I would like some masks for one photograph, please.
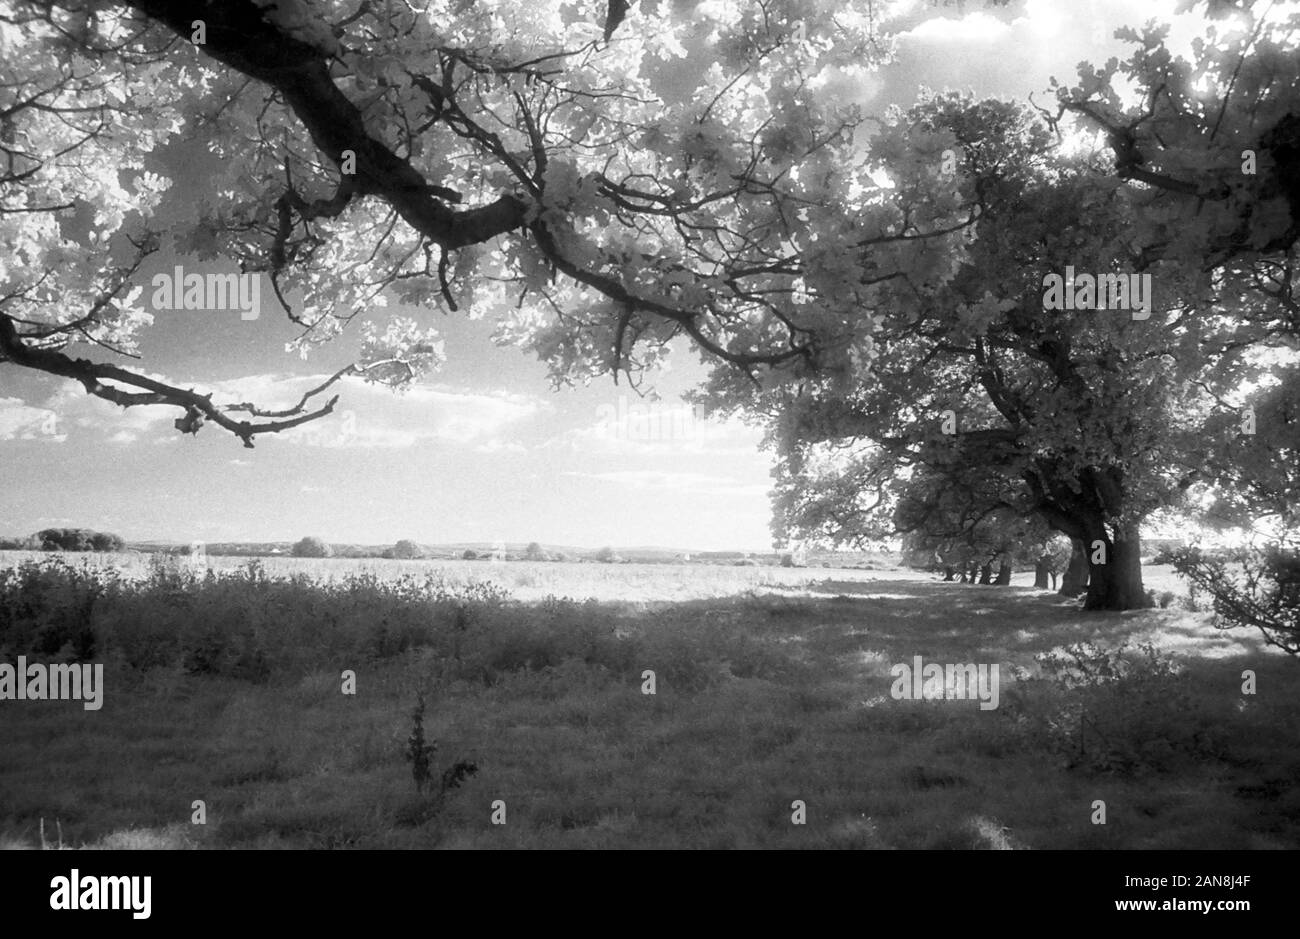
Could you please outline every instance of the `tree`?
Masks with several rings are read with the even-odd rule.
[[[911,561],[926,566],[939,565],[948,581],[976,582],[973,575],[977,570],[981,584],[1009,585],[1015,567],[1035,566],[1037,587],[1050,563],[1046,557],[1056,537],[1041,518],[987,488],[980,490],[945,484],[933,474],[917,473],[911,478],[894,512],[894,530],[905,532],[904,547]],[[992,574],[994,562],[998,565],[996,577]]]
[[[363,310],[381,308],[390,300],[501,317],[500,338],[541,355],[558,383],[624,373],[633,381],[679,336],[729,366],[812,368],[828,334],[856,319],[859,298],[851,283],[811,304],[796,303],[794,289],[806,280],[844,279],[833,245],[847,222],[839,207],[866,181],[853,155],[857,113],[815,91],[823,77],[852,75],[880,61],[880,16],[869,2],[826,16],[821,0],[790,0],[777,9],[753,4],[677,16],[669,3],[596,19],[564,0],[489,11],[474,3],[417,7],[349,2],[18,0],[4,30],[0,102],[8,143],[0,194],[17,211],[5,217],[26,252],[0,285],[0,355],[6,363],[77,380],[89,393],[123,406],[164,405],[181,410],[174,426],[185,434],[218,425],[251,447],[258,434],[282,432],[331,413],[338,397],[318,398],[346,377],[403,386],[439,364],[442,350],[435,331],[406,318],[362,326],[362,357],[284,408],[224,401],[120,365],[67,354],[74,339],[111,355],[130,354],[148,317],[142,284],[168,230],[183,258],[237,262],[241,270],[265,275],[283,312],[302,329],[302,350],[334,337]],[[181,168],[162,148],[178,135],[206,149],[211,158]],[[809,251],[795,243],[807,229],[821,232],[824,249]],[[175,187],[155,166],[204,188]]]
[[[423,553],[421,548],[414,542],[410,540],[404,539],[398,541],[391,550],[394,558],[403,559],[413,559],[422,557]]]
[[[545,551],[538,542],[531,542],[527,545],[524,556],[526,560],[535,561],[543,561],[547,560],[547,555]]]
[[[291,553],[294,557],[313,558],[324,558],[331,557],[333,553],[330,545],[318,537],[312,536],[306,536],[292,546]]]
[[[1065,153],[1047,131],[1060,120],[1001,102],[972,102],[947,94],[935,97],[887,123],[871,146],[894,185],[884,196],[907,227],[923,221],[952,259],[951,270],[935,281],[883,272],[871,309],[887,311],[864,339],[876,353],[844,377],[827,376],[769,390],[717,377],[704,400],[720,410],[741,408],[764,417],[778,455],[777,536],[813,531],[833,537],[875,536],[917,466],[950,482],[1013,481],[1012,505],[1023,502],[1055,529],[1071,537],[1088,569],[1086,607],[1127,610],[1144,604],[1140,570],[1140,524],[1155,509],[1177,505],[1203,474],[1204,453],[1227,442],[1205,431],[1221,402],[1260,369],[1249,353],[1288,344],[1278,328],[1293,316],[1288,300],[1293,267],[1278,260],[1294,250],[1295,239],[1277,234],[1278,214],[1254,210],[1280,180],[1237,186],[1226,200],[1247,217],[1228,223],[1216,212],[1202,221],[1177,186],[1154,199],[1119,186],[1102,154]],[[1118,277],[1150,277],[1142,310],[1080,308],[1046,311],[1050,278],[1078,269],[1118,286]],[[1249,104],[1232,116],[1236,145],[1272,134],[1279,119],[1277,107]],[[1198,67],[1229,93],[1237,58],[1225,63],[1205,55]],[[1152,95],[1166,94],[1148,52],[1132,74],[1149,80]],[[940,150],[958,162],[950,184],[935,166]],[[1082,90],[1062,90],[1062,114],[1076,112]],[[1175,237],[1153,222],[1172,214],[1185,223]],[[1191,162],[1210,159],[1199,151],[1182,156]],[[1184,82],[1174,98],[1195,94]],[[1121,168],[1120,179],[1144,179]]]
[[[22,544],[35,550],[90,551],[106,552],[123,550],[125,543],[121,537],[115,534],[76,528],[49,528],[41,531],[24,540]]]
[[[1072,555],[1072,547],[1069,540],[1053,532],[1050,538],[1032,544],[1036,555],[1034,560],[1035,570],[1035,579],[1034,586],[1039,589],[1057,590],[1058,575],[1066,571]]]
[[[598,550],[594,555],[594,559],[602,563],[618,563],[621,559],[612,547],[606,546]]]
[[[1082,69],[1077,87],[1060,87],[1055,112],[941,98],[883,122],[864,160],[856,139],[861,116],[819,91],[828,78],[878,65],[889,12],[872,3],[709,4],[681,18],[670,4],[596,16],[560,0],[510,7],[248,0],[208,3],[149,0],[16,0],[0,34],[0,190],[7,244],[21,245],[22,261],[0,274],[0,363],[59,375],[116,404],[177,407],[179,432],[218,426],[245,442],[328,416],[338,398],[315,402],[346,377],[403,386],[439,363],[438,336],[409,318],[362,325],[360,358],[282,409],[206,395],[102,358],[130,354],[147,319],[142,286],[167,230],[184,258],[223,259],[265,276],[305,351],[389,300],[499,317],[499,336],[545,359],[556,383],[644,373],[680,337],[708,356],[715,370],[706,400],[771,418],[787,502],[809,449],[850,438],[875,447],[850,475],[870,497],[924,461],[954,474],[964,462],[1015,479],[1039,515],[1087,549],[1089,608],[1140,604],[1139,525],[1196,483],[1207,443],[1200,433],[1209,402],[1240,385],[1245,356],[1294,318],[1291,260],[1300,226],[1297,14],[1242,1],[1187,64],[1171,59],[1156,28],[1136,36],[1132,58]],[[1144,322],[1078,314],[1043,317],[1043,275],[1073,265],[1101,273],[1153,273],[1159,305]],[[211,157],[182,171],[163,147],[179,134]],[[960,434],[925,433],[950,409],[964,427]],[[1075,153],[1083,129],[1104,133],[1105,149]],[[94,360],[69,353],[73,341],[90,344]]]
[[[125,542],[120,536],[110,533],[96,532],[91,535],[90,541],[92,549],[99,552],[115,552],[122,551],[125,546]]]
[[[1216,626],[1220,628],[1254,627],[1260,631],[1266,642],[1294,656],[1300,656],[1300,552],[1292,543],[1289,547],[1269,546],[1261,550],[1240,549],[1231,553],[1227,558],[1215,557],[1194,547],[1176,551],[1174,563],[1177,570],[1196,586],[1205,590],[1213,599]]]

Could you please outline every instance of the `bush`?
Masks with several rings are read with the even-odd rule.
[[[1137,645],[1131,655],[1125,645],[1107,651],[1089,643],[1077,643],[1060,650],[1035,656],[1044,674],[1034,679],[1022,670],[1016,688],[1008,692],[1005,713],[1036,748],[1041,747],[1064,757],[1069,768],[1126,774],[1171,770],[1179,757],[1202,757],[1219,752],[1223,745],[1222,717],[1192,695],[1186,678],[1169,658],[1149,644]]]
[[[1198,609],[1198,592],[1203,591],[1212,598],[1216,627],[1222,629],[1253,627],[1259,629],[1267,644],[1280,648],[1292,655],[1300,655],[1300,551],[1273,545],[1263,549],[1242,549],[1214,554],[1191,548],[1175,551],[1173,561],[1175,569],[1189,581],[1189,608]]]
[[[91,535],[91,545],[93,550],[100,552],[115,552],[122,551],[125,546],[124,540],[120,536],[110,533],[96,532]]]
[[[292,555],[296,557],[313,558],[325,558],[333,556],[331,547],[320,538],[312,536],[307,536],[294,544],[291,550]]]
[[[391,550],[393,558],[402,559],[413,559],[422,557],[423,553],[420,547],[414,542],[410,540],[404,539],[398,541]]]
[[[598,550],[594,556],[595,560],[604,563],[618,563],[622,560],[617,554],[612,547],[607,546]]]
[[[26,539],[22,546],[37,550],[54,551],[90,551],[109,552],[122,551],[126,545],[119,535],[85,529],[52,528],[43,530]]]
[[[479,558],[479,554],[475,551],[471,549],[466,549],[462,555],[462,559],[467,560],[475,560]]]

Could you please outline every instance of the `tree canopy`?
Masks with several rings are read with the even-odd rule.
[[[62,0],[9,0],[0,18],[0,362],[65,377],[111,403],[178,407],[181,433],[216,425],[244,442],[327,416],[338,397],[323,397],[347,376],[402,387],[438,365],[443,348],[429,323],[400,315],[362,325],[362,357],[288,407],[215,399],[126,364],[151,318],[141,274],[161,251],[265,275],[304,352],[392,302],[494,318],[499,338],[537,353],[560,384],[610,375],[636,382],[683,338],[714,368],[700,401],[765,423],[778,460],[778,533],[819,532],[841,539],[892,528],[901,495],[919,471],[979,494],[988,509],[1034,513],[1093,557],[1088,605],[1121,609],[1137,603],[1140,523],[1203,488],[1236,484],[1225,513],[1287,503],[1294,489],[1296,388],[1278,357],[1295,350],[1294,255],[1300,228],[1300,14],[1253,3],[1193,5],[1208,21],[1188,60],[1170,52],[1164,26],[1125,31],[1130,57],[1081,66],[1048,103],[984,102],[942,93],[872,120],[841,89],[888,57],[891,3],[779,0],[698,5],[685,17],[670,2],[585,6],[556,1],[435,0],[421,7],[368,0]],[[1285,425],[1243,440],[1241,411],[1256,402],[1252,417]],[[1093,277],[1120,309],[1078,289]]]
[[[1060,88],[1056,110],[940,94],[890,118],[870,144],[871,157],[894,184],[879,195],[905,226],[920,218],[941,235],[949,268],[941,278],[888,277],[874,288],[870,350],[847,375],[822,374],[772,388],[757,388],[718,372],[706,400],[764,415],[777,456],[777,538],[813,533],[850,541],[903,529],[896,512],[918,477],[971,494],[972,521],[1003,508],[1036,513],[1090,558],[1089,607],[1121,609],[1141,605],[1139,527],[1152,513],[1181,504],[1191,490],[1233,479],[1247,489],[1224,501],[1250,501],[1289,516],[1297,435],[1293,367],[1298,320],[1292,292],[1296,234],[1296,63],[1294,18],[1286,30],[1257,25],[1236,43],[1198,42],[1194,63],[1171,58],[1154,28],[1130,37],[1139,47],[1129,61],[1082,68],[1080,85]],[[1107,307],[1105,289],[1083,295],[1084,271],[1093,282],[1122,284],[1127,304]],[[1122,76],[1139,89],[1126,109],[1111,84]],[[1052,303],[1061,285],[1083,302]],[[1102,129],[1101,145],[1088,146],[1087,129]],[[1257,434],[1261,412],[1272,424]]]

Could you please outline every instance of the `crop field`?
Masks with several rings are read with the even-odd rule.
[[[1181,600],[1162,610],[1087,615],[1046,591],[946,584],[919,572],[648,565],[329,561],[210,559],[211,569],[180,562],[10,554],[0,569],[0,657],[104,663],[102,708],[87,711],[78,701],[7,701],[0,729],[0,842],[16,848],[55,840],[74,847],[401,847],[1292,848],[1300,846],[1300,746],[1287,729],[1300,717],[1300,686],[1290,662],[1245,631],[1221,632]],[[899,698],[890,668],[922,661],[996,665],[1000,680],[996,701]],[[1256,672],[1259,694],[1241,694],[1244,669]]]

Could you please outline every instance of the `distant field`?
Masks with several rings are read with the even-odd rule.
[[[429,576],[455,588],[477,583],[493,583],[509,591],[516,600],[533,601],[550,596],[616,602],[637,602],[687,600],[734,596],[749,592],[768,593],[793,593],[829,580],[862,583],[883,579],[912,582],[940,581],[939,575],[902,568],[885,571],[812,567],[800,568],[698,564],[566,562],[348,559],[311,559],[277,556],[256,559],[270,577],[305,576],[313,580],[337,580],[353,575],[370,575],[389,582],[408,577],[423,580]],[[65,562],[117,569],[126,578],[138,579],[149,575],[152,560],[178,568],[223,573],[245,569],[252,558],[212,556],[195,565],[185,558],[127,552],[121,554],[57,553]],[[1149,588],[1185,595],[1185,585],[1168,566],[1144,568],[1144,583]],[[48,552],[0,551],[0,570],[31,559],[50,557]],[[1018,571],[1012,578],[1012,586],[1032,587],[1033,571]]]
[[[778,592],[802,588],[834,576],[836,580],[867,581],[882,575],[874,571],[695,564],[566,562],[349,559],[311,559],[277,556],[256,559],[270,577],[305,576],[315,581],[337,580],[355,575],[370,575],[389,582],[409,577],[421,580],[431,577],[453,588],[478,583],[492,583],[507,589],[514,598],[524,601],[539,600],[548,596],[632,602],[697,599],[738,595],[749,591]],[[211,570],[220,573],[245,569],[253,558],[213,556],[193,565],[186,557],[139,554],[55,553],[68,563],[114,568],[130,579],[147,577],[154,561],[180,569]],[[0,551],[0,568],[51,555],[46,552]],[[916,572],[894,572],[889,576],[927,581],[932,575]]]

